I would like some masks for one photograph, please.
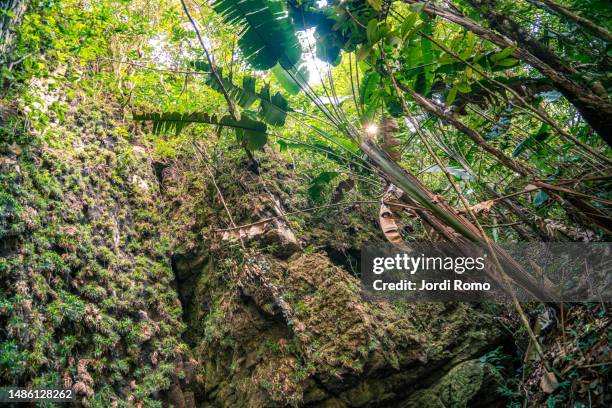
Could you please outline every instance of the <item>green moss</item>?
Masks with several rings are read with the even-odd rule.
[[[157,192],[135,191],[131,188],[132,175],[137,174],[152,185],[157,182],[147,162],[136,161],[130,153],[132,136],[122,125],[106,114],[107,107],[91,105],[79,115],[74,106],[55,105],[53,114],[63,117],[53,132],[23,137],[0,132],[0,137],[18,141],[20,154],[13,157],[10,165],[20,170],[0,174],[0,238],[12,237],[15,247],[0,262],[0,273],[7,284],[0,284],[0,321],[9,334],[0,344],[0,379],[7,383],[58,385],[68,375],[73,382],[79,380],[77,366],[82,359],[91,361],[88,369],[94,394],[89,399],[90,406],[106,407],[110,401],[118,401],[120,406],[127,406],[125,390],[133,380],[137,386],[131,403],[143,402],[145,406],[159,406],[153,395],[168,387],[174,375],[174,364],[186,350],[181,344],[182,323],[180,305],[170,283],[173,278],[168,259],[168,239],[160,239],[159,197]],[[152,350],[156,350],[156,364],[138,368],[142,361],[149,361]],[[105,124],[101,127],[87,127],[94,121]],[[150,316],[136,318],[141,312]]]
[[[480,389],[482,385],[484,376],[484,371],[483,366],[479,360],[472,360],[460,364],[452,369],[438,382],[433,386],[425,390],[419,391],[410,398],[406,406],[408,408],[440,408],[450,406],[460,408],[464,408],[470,406],[470,401]]]

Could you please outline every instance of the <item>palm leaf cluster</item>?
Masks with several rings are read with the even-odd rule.
[[[206,84],[218,92],[223,92],[223,88],[230,96],[241,108],[246,109],[250,108],[259,101],[259,105],[258,116],[265,122],[273,126],[284,126],[287,114],[290,110],[288,103],[285,97],[279,92],[272,95],[269,84],[265,84],[259,91],[256,91],[256,78],[250,75],[242,77],[242,86],[235,85],[230,78],[220,76],[221,80],[221,84],[214,78],[210,75],[206,80]]]
[[[260,70],[266,70],[272,68],[278,63],[285,69],[290,69],[297,65],[302,53],[302,49],[289,16],[285,1],[277,0],[218,0],[213,3],[214,10],[223,16],[225,22],[234,27],[240,27],[242,31],[239,40],[239,45],[246,61],[254,68]]]
[[[163,113],[156,113],[134,114],[133,119],[139,121],[151,121],[153,124],[153,133],[158,134],[173,133],[178,134],[189,125],[196,123],[230,127],[235,129],[237,137],[240,142],[245,142],[246,146],[249,150],[254,150],[262,147],[267,142],[267,127],[265,123],[253,119],[247,115],[243,115],[239,120],[233,119],[229,114],[222,117],[206,113],[197,112],[193,113],[165,112]]]

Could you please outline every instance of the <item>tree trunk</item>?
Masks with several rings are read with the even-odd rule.
[[[521,55],[523,60],[536,68],[552,80],[558,89],[576,108],[589,124],[608,144],[612,146],[612,125],[609,119],[612,115],[612,105],[606,96],[600,96],[594,90],[575,81],[571,77],[580,76],[580,72],[571,67],[551,50],[543,45],[527,33],[514,21],[505,15],[496,11],[496,0],[467,0],[471,5],[480,11],[483,18],[489,23],[490,27],[514,41],[518,46],[517,53]],[[523,48],[526,53],[519,51]]]
[[[571,77],[580,73],[569,67],[547,48],[543,46],[525,33],[518,25],[504,16],[494,12],[489,4],[482,13],[493,29],[498,29],[499,33],[487,28],[454,10],[432,5],[428,5],[422,10],[431,16],[438,16],[463,27],[482,38],[487,40],[501,48],[511,47],[516,48],[512,56],[530,65],[538,70],[545,76],[550,79],[553,84],[576,108],[593,129],[605,140],[608,145],[612,146],[612,125],[608,119],[612,116],[612,103],[606,98],[602,98],[593,91],[577,83]],[[470,0],[471,4],[480,9],[485,0]],[[417,0],[404,0],[409,3],[417,3]]]
[[[19,24],[27,7],[27,0],[0,0],[0,64],[6,63],[8,61],[8,57],[13,49],[15,37],[15,29]]]
[[[612,34],[606,29],[581,16],[576,14],[559,4],[551,0],[527,0],[531,3],[540,8],[547,9],[555,13],[564,17],[589,31],[596,36],[608,42],[612,42]]]

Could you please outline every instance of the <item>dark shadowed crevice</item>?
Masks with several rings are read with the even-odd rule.
[[[192,302],[197,282],[208,260],[207,256],[203,254],[174,254],[171,258],[171,265],[175,278],[174,284],[181,303],[183,314],[183,321],[188,322],[193,306]]]
[[[361,250],[357,248],[351,247],[345,250],[340,250],[331,246],[325,246],[324,250],[333,264],[340,267],[352,275],[360,278],[361,264]]]

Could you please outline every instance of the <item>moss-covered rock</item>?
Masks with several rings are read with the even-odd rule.
[[[212,165],[186,147],[173,162],[152,163],[147,143],[135,127],[127,130],[112,99],[100,103],[77,91],[68,100],[60,88],[52,88],[39,108],[46,121],[24,132],[18,108],[2,109],[4,125],[1,135],[0,246],[0,321],[7,330],[0,336],[0,378],[8,384],[70,386],[85,406],[158,406],[164,403],[178,407],[213,406],[261,407],[292,406],[357,407],[402,405],[434,393],[441,404],[448,400],[444,391],[447,383],[467,384],[460,401],[469,400],[483,381],[466,363],[490,348],[500,334],[489,316],[465,304],[394,304],[363,299],[358,278],[359,247],[383,239],[377,223],[375,205],[364,203],[307,212],[306,179],[271,153],[259,157],[258,173],[253,172],[242,151],[230,149]],[[253,229],[239,227],[264,220]],[[61,105],[61,118],[50,106]]]
[[[281,217],[277,215],[309,206],[300,193],[306,183],[279,161],[261,158],[259,175],[249,171],[241,152],[231,151],[215,163],[214,184],[205,166],[186,150],[184,158],[158,172],[148,157],[146,143],[114,117],[112,106],[102,107],[83,98],[78,111],[69,103],[63,122],[51,121],[53,139],[4,132],[0,225],[3,241],[0,268],[2,275],[0,318],[7,329],[0,348],[3,357],[0,375],[9,383],[51,385],[60,383],[72,387],[84,404],[103,407],[113,403],[140,406],[159,406],[162,400],[181,408],[201,405],[258,407],[293,406],[357,407],[401,405],[433,393],[444,404],[446,383],[469,384],[461,401],[467,400],[476,392],[484,374],[464,371],[473,365],[467,362],[490,348],[500,332],[486,315],[466,304],[393,304],[363,300],[353,264],[361,244],[383,239],[368,205]],[[257,234],[222,234],[232,225],[223,202],[229,203],[233,225],[247,224],[272,217]]]
[[[110,404],[160,406],[160,392],[168,388],[185,348],[180,337],[183,328],[180,303],[172,285],[173,278],[169,255],[169,242],[162,237],[159,189],[145,150],[134,144],[116,114],[118,110],[113,101],[95,102],[84,95],[72,104],[65,103],[60,90],[52,91],[65,106],[65,115],[60,119],[51,111],[45,111],[49,122],[40,132],[34,129],[23,132],[25,120],[16,107],[5,109],[0,134],[1,167],[0,182],[0,324],[3,328],[0,338],[0,381],[4,384],[73,387],[79,401],[86,405],[106,407]]]
[[[415,392],[408,400],[406,404],[401,406],[408,408],[432,408],[453,407],[462,408],[470,406],[469,403],[472,399],[481,389],[484,379],[485,373],[484,364],[479,360],[469,360],[454,367],[439,381],[434,385],[426,389]]]
[[[484,375],[477,381],[465,370],[473,366],[470,361],[490,348],[500,334],[492,319],[484,313],[465,304],[406,304],[394,305],[380,301],[367,301],[362,298],[359,281],[349,268],[332,260],[327,250],[311,249],[334,247],[333,236],[346,240],[339,245],[359,247],[362,240],[375,241],[381,239],[376,224],[356,220],[351,213],[334,214],[334,228],[325,225],[330,216],[309,217],[311,231],[334,230],[333,234],[328,233],[300,234],[301,220],[290,219],[289,226],[293,227],[304,249],[295,249],[290,257],[280,256],[275,246],[271,246],[263,233],[252,237],[244,235],[242,245],[238,239],[223,241],[213,231],[224,228],[223,211],[220,203],[210,200],[207,205],[218,210],[206,214],[192,203],[186,202],[176,210],[175,216],[191,222],[182,224],[201,231],[186,253],[177,257],[175,268],[176,276],[187,276],[191,279],[183,283],[190,294],[185,304],[188,341],[198,364],[195,389],[198,401],[215,406],[273,407],[286,405],[336,407],[399,406],[415,395],[433,390],[449,381],[451,373],[460,385],[464,378],[473,389],[461,398],[469,400],[478,389]],[[217,170],[225,182],[216,181],[231,209],[236,225],[248,224],[266,217],[262,210],[270,206],[269,194],[280,198],[287,212],[296,206],[295,199],[267,184],[266,194],[254,193],[264,190],[265,178],[253,176],[236,160],[233,165],[226,162]],[[200,182],[202,172],[191,170],[189,175],[183,175],[180,179],[200,202],[218,193]],[[262,159],[262,166],[299,191],[296,181],[287,172],[279,171]],[[166,191],[169,201],[176,190],[169,178]],[[241,184],[248,184],[251,194],[238,197]],[[349,231],[361,231],[352,243]],[[247,208],[255,209],[255,213],[248,213]]]

